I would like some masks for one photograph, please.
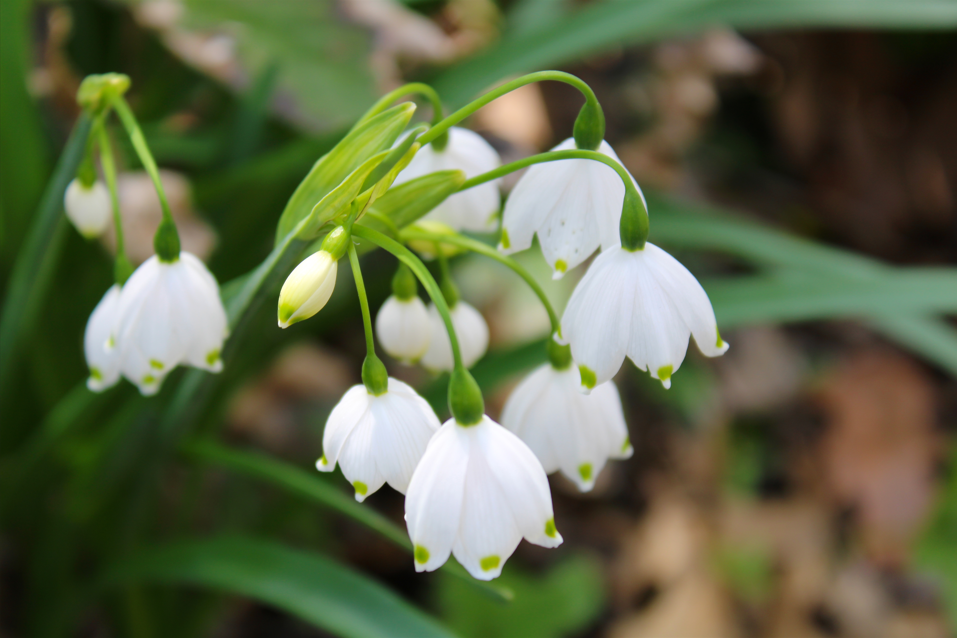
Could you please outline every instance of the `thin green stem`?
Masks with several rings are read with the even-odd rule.
[[[115,96],[112,100],[112,104],[127,131],[133,146],[144,168],[152,179],[160,201],[164,220],[171,224],[175,223],[161,182],[157,165],[153,157],[140,127],[133,113],[125,99],[121,96]]]
[[[101,118],[96,125],[100,151],[100,161],[108,187],[110,192],[116,241],[116,265],[114,272],[116,283],[122,286],[131,274],[132,267],[126,254],[123,227],[118,196],[117,177],[117,172],[109,137],[106,131],[105,118]]]
[[[482,242],[457,234],[438,234],[420,230],[414,227],[403,230],[400,237],[404,240],[419,240],[450,244],[485,256],[495,260],[509,268],[522,278],[528,285],[539,299],[545,308],[551,324],[552,332],[557,333],[560,329],[560,319],[539,283],[528,271],[512,258],[502,254],[494,248]]]
[[[597,99],[592,90],[585,82],[573,75],[558,71],[542,71],[525,75],[506,83],[487,93],[438,122],[426,133],[419,140],[423,146],[447,132],[449,128],[460,122],[482,107],[501,96],[525,85],[537,82],[550,80],[562,82],[573,86],[582,93],[590,107],[600,112],[600,106]]]
[[[368,356],[374,357],[375,353],[372,322],[367,295],[354,242],[349,241],[348,254],[359,299],[362,315]]]
[[[442,103],[437,93],[432,87],[427,84],[415,82],[407,84],[397,88],[383,96],[372,106],[360,120],[360,122],[367,120],[383,112],[397,99],[406,95],[413,94],[418,94],[426,97],[429,101],[433,109],[433,114],[432,121],[434,125],[442,120],[444,113]]]
[[[459,343],[451,318],[450,310],[439,286],[420,259],[411,251],[400,243],[373,229],[356,224],[352,230],[354,236],[367,240],[391,253],[410,268],[422,284],[431,298],[444,323],[450,339],[455,369],[463,367]]]

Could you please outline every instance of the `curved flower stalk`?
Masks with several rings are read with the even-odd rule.
[[[621,178],[610,167],[598,162],[582,159],[569,159],[531,166],[515,186],[505,204],[500,249],[507,254],[529,249],[536,233],[544,256],[553,271],[553,278],[557,279],[581,263],[600,247],[604,250],[619,244],[619,224],[625,191]],[[602,140],[596,151],[621,163],[610,145]],[[569,138],[555,147],[551,152],[577,149],[575,139]],[[641,190],[629,175],[639,194]]]
[[[413,545],[416,571],[433,571],[445,563],[451,553],[477,580],[490,580],[497,577],[522,538],[541,546],[551,548],[561,545],[562,539],[555,526],[552,502],[546,475],[535,455],[518,437],[484,415],[477,424],[463,425],[455,417],[446,422],[432,438],[412,478],[405,502],[406,520]]]
[[[180,252],[177,261],[165,261],[154,255],[137,269],[122,288],[116,312],[116,321],[107,344],[107,351],[116,350],[120,370],[125,377],[137,386],[143,395],[152,395],[158,391],[166,375],[178,365],[185,364],[217,373],[223,368],[220,355],[227,332],[227,320],[216,280],[201,261],[190,253]]]
[[[414,470],[425,451],[431,437],[438,430],[440,423],[429,404],[408,385],[391,377],[387,380],[387,390],[379,395],[373,394],[363,383],[350,388],[332,411],[327,421],[323,438],[323,455],[316,464],[317,470],[331,472],[338,462],[344,475],[354,487],[356,500],[360,502],[376,491],[386,482],[394,489],[405,495]]]
[[[463,128],[453,127],[448,130],[448,143],[443,149],[437,149],[434,144],[421,148],[396,180],[394,184],[400,184],[433,172],[452,169],[462,170],[469,178],[498,168],[501,164],[500,156],[478,133]],[[498,180],[493,180],[475,188],[452,195],[427,214],[424,219],[440,221],[457,230],[463,229],[478,232],[490,232],[495,230],[497,213],[501,202]]]
[[[627,355],[639,369],[646,370],[667,388],[671,386],[671,377],[682,364],[691,335],[704,355],[714,357],[725,353],[730,345],[720,337],[713,309],[706,293],[691,273],[673,257],[653,244],[648,243],[641,249],[633,250],[617,247],[602,252],[595,260],[572,294],[562,318],[562,336],[570,344],[573,357],[580,365],[583,388],[590,389],[609,381],[617,372]]]
[[[75,178],[69,184],[64,195],[64,207],[67,217],[77,229],[85,238],[90,239],[100,236],[105,230],[110,221],[111,213],[110,194],[103,182],[99,180],[92,181],[89,185],[85,184],[81,178]]]
[[[487,351],[489,340],[489,331],[487,323],[479,311],[465,301],[457,300],[454,304],[450,304],[451,319],[460,343],[463,364],[468,368],[473,366]],[[450,371],[455,367],[450,340],[442,318],[434,304],[429,304],[428,315],[431,335],[428,349],[419,361],[422,365],[431,371]]]
[[[597,477],[609,459],[628,459],[633,453],[618,391],[612,381],[597,386],[588,396],[578,391],[581,384],[579,369],[570,363],[560,370],[551,362],[537,368],[516,387],[505,404],[502,414],[502,424],[525,442],[540,461],[546,473],[560,471],[584,492],[591,490]]]

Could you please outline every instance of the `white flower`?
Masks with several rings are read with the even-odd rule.
[[[671,377],[684,360],[690,334],[704,355],[711,357],[723,354],[729,347],[720,336],[711,304],[706,293],[691,273],[675,259],[657,246],[647,243],[643,250],[632,252],[616,247],[604,251],[594,261],[575,289],[567,305],[561,322],[563,338],[570,344],[573,358],[582,366],[582,387],[594,387],[611,379],[619,369],[626,355],[641,369],[646,370],[668,389]]]
[[[378,312],[375,325],[377,338],[383,349],[392,357],[405,362],[414,363],[424,355],[429,346],[431,334],[431,325],[429,315],[424,303],[417,295],[405,300],[392,294],[386,301]]]
[[[178,260],[171,263],[162,261],[155,255],[141,265],[124,285],[120,296],[116,322],[110,342],[117,349],[121,373],[139,388],[143,395],[155,394],[166,375],[179,364],[186,364],[214,372],[222,370],[220,354],[227,331],[227,320],[216,280],[199,259],[187,252],[181,252]]]
[[[518,182],[507,199],[503,214],[503,230],[500,249],[508,254],[529,248],[536,232],[545,258],[553,270],[553,278],[557,279],[584,261],[600,246],[604,249],[620,244],[619,225],[625,192],[621,178],[611,167],[594,160],[571,159],[532,165]],[[607,142],[602,141],[598,151],[618,161],[618,157]],[[572,150],[576,148],[574,139],[569,138],[551,150]]]
[[[354,487],[356,500],[360,502],[376,491],[386,482],[399,492],[406,493],[411,478],[433,434],[438,430],[440,423],[429,404],[408,385],[389,377],[387,391],[379,396],[371,394],[362,383],[349,389],[331,413],[327,421],[323,437],[323,455],[316,464],[317,469],[328,472],[333,470],[338,462],[344,475]]]
[[[278,326],[285,328],[295,323],[309,318],[317,313],[325,306],[332,294],[336,282],[338,262],[327,250],[319,250],[302,261],[286,279],[280,292],[278,310]]]
[[[529,448],[516,436],[484,415],[480,423],[470,426],[461,426],[453,419],[446,422],[432,438],[412,478],[405,501],[406,521],[414,549],[416,571],[433,571],[445,563],[451,553],[476,579],[489,580],[499,575],[505,562],[514,551],[523,536],[530,542],[545,547],[556,547],[563,541],[555,526],[551,497],[547,478],[541,465]]]
[[[80,233],[87,238],[93,238],[102,234],[109,223],[112,210],[112,206],[108,190],[101,180],[96,180],[88,189],[78,178],[74,178],[67,187],[64,197],[64,207],[67,216]]]
[[[118,351],[107,345],[116,322],[121,294],[121,286],[114,284],[108,290],[91,314],[85,329],[84,340],[84,349],[87,365],[90,371],[90,376],[87,381],[87,386],[91,391],[100,392],[112,386],[118,381],[120,375]]]
[[[619,459],[629,458],[633,452],[625,422],[619,392],[612,381],[597,386],[588,396],[578,391],[581,383],[577,366],[571,365],[562,370],[557,370],[549,363],[538,368],[517,386],[505,404],[502,414],[502,425],[520,437],[537,456],[547,474],[559,470],[583,491],[590,491],[608,458]]]
[[[451,127],[447,146],[439,152],[429,145],[419,150],[405,169],[399,175],[394,184],[399,184],[437,171],[458,169],[463,171],[468,179],[498,168],[502,164],[498,154],[480,135],[467,129]],[[495,215],[500,207],[499,180],[494,180],[448,197],[423,219],[445,222],[455,230],[469,230],[479,232],[487,232],[495,229]]]
[[[460,300],[450,310],[451,318],[459,343],[463,364],[468,369],[486,353],[489,340],[488,326],[482,315],[472,305]],[[445,325],[434,304],[430,304],[428,311],[431,328],[430,345],[420,361],[423,366],[434,371],[451,371],[454,366],[451,344]]]

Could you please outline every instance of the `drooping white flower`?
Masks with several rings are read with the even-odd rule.
[[[406,168],[399,175],[394,184],[399,184],[430,173],[445,170],[462,170],[468,179],[495,169],[501,165],[500,157],[491,145],[475,132],[463,128],[453,127],[449,130],[449,140],[445,148],[437,151],[430,144],[419,150]],[[486,233],[495,229],[495,215],[500,207],[499,180],[494,180],[451,196],[426,215],[424,219],[444,222],[456,230],[467,230]]]
[[[67,217],[85,238],[94,238],[102,234],[109,223],[112,210],[112,206],[108,189],[101,180],[96,180],[90,187],[86,187],[79,178],[74,178],[67,187],[64,197],[64,206]]]
[[[617,246],[603,251],[594,261],[575,289],[567,305],[561,322],[563,338],[570,344],[573,358],[581,367],[583,388],[594,387],[611,379],[618,371],[626,355],[641,369],[646,370],[669,389],[671,376],[680,366],[686,354],[689,336],[693,336],[702,354],[711,357],[722,355],[730,346],[720,337],[710,299],[692,274],[664,250],[647,242],[644,249],[631,252]]]
[[[386,301],[378,312],[375,325],[377,339],[384,350],[392,357],[408,363],[415,363],[423,356],[429,347],[431,336],[431,325],[429,314],[423,302],[417,295],[404,300],[392,294]]]
[[[123,287],[120,297],[116,323],[108,345],[116,349],[122,374],[139,388],[143,395],[155,394],[167,374],[177,365],[184,364],[219,373],[222,367],[220,356],[223,342],[227,335],[227,320],[216,280],[200,260],[188,252],[181,252],[177,261],[171,263],[162,261],[155,255],[138,267]]]
[[[387,391],[379,396],[374,395],[362,384],[351,387],[332,411],[327,421],[323,438],[323,455],[316,464],[317,469],[328,472],[333,470],[338,462],[344,475],[354,487],[356,500],[360,502],[380,488],[385,482],[405,495],[414,471],[434,433],[438,430],[440,423],[430,405],[408,385],[389,377]]]
[[[496,578],[522,538],[544,547],[556,547],[563,541],[555,526],[551,497],[546,475],[535,455],[520,439],[485,415],[480,422],[471,426],[462,426],[452,419],[446,422],[432,438],[412,478],[405,501],[406,521],[414,549],[416,571],[433,571],[445,563],[451,553],[476,579],[489,580]]]
[[[84,337],[84,352],[90,375],[87,381],[87,386],[91,391],[100,392],[114,385],[120,378],[118,351],[113,347],[108,347],[108,343],[117,320],[121,289],[119,285],[114,284],[108,290],[92,312],[86,326]]]
[[[583,159],[571,159],[532,165],[516,185],[507,199],[503,214],[503,230],[500,249],[509,254],[527,249],[531,246],[533,235],[537,234],[545,258],[553,270],[553,278],[557,279],[584,261],[600,246],[603,250],[619,244],[619,224],[625,192],[621,178],[612,168],[598,161]],[[603,141],[597,151],[618,161],[617,155],[607,142]],[[576,148],[574,138],[569,138],[551,150],[572,150]]]
[[[598,386],[588,395],[578,392],[581,382],[578,368],[574,364],[558,371],[549,362],[535,370],[517,386],[505,404],[502,414],[502,425],[520,437],[537,456],[547,474],[559,470],[583,491],[590,491],[607,460],[629,458],[633,452],[624,418],[620,397],[616,386],[610,381]]]
[[[483,356],[487,350],[489,339],[489,328],[484,318],[472,305],[460,300],[450,310],[451,319],[458,339],[464,367],[469,368]],[[430,304],[428,310],[431,334],[429,347],[419,362],[427,368],[434,371],[452,371],[454,363],[450,340],[444,323],[434,304]]]
[[[278,307],[278,326],[284,328],[311,317],[320,311],[326,304],[334,291],[338,267],[338,261],[327,251],[319,250],[302,261],[289,275],[281,288]]]

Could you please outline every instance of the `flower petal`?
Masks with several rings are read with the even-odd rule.
[[[321,471],[331,471],[335,468],[343,447],[350,433],[368,411],[371,397],[364,385],[359,384],[350,388],[343,396],[331,412],[327,420],[323,435],[323,455],[317,463],[317,468]]]
[[[389,377],[387,392],[380,396],[371,398],[370,408],[374,421],[374,447],[377,468],[393,488],[405,494],[413,473],[423,455],[432,436],[440,428],[440,422],[429,404],[410,387],[401,381]]]
[[[431,325],[428,311],[420,298],[416,296],[408,300],[401,300],[394,296],[390,296],[378,312],[375,324],[377,339],[384,350],[391,356],[404,362],[414,362],[420,359],[428,349],[431,337]]]

